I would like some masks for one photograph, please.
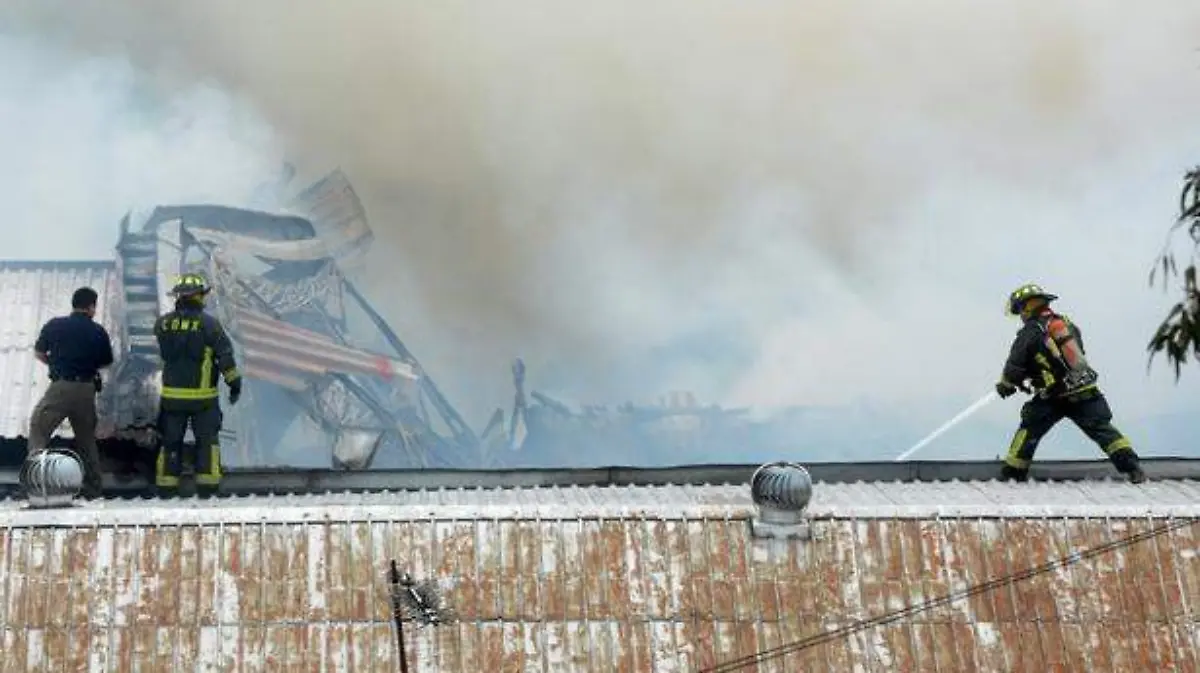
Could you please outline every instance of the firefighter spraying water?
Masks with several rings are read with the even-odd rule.
[[[1052,310],[1049,304],[1058,298],[1035,284],[1025,284],[1010,293],[1006,309],[1009,315],[1021,317],[1022,323],[994,391],[981,398],[897,457],[896,461],[905,461],[919,450],[999,397],[1004,400],[1021,390],[1032,396],[1021,408],[1020,422],[1004,461],[1001,478],[1022,481],[1027,479],[1034,454],[1041,439],[1062,419],[1068,418],[1102,449],[1116,469],[1135,483],[1143,483],[1146,477],[1130,441],[1112,424],[1112,412],[1105,397],[1098,387],[1098,374],[1088,363],[1080,329],[1068,318]]]
[[[1112,423],[1113,414],[1098,384],[1098,375],[1087,360],[1081,330],[1069,318],[1054,311],[1049,305],[1058,298],[1035,284],[1025,284],[1010,293],[1006,312],[1022,319],[1022,325],[1012,345],[995,392],[1004,399],[1021,390],[1029,391],[1033,395],[1021,408],[1020,423],[1010,445],[1001,478],[1022,481],[1028,478],[1029,469],[1039,442],[1060,420],[1068,418],[1099,446],[1117,470],[1137,484],[1146,480],[1139,458],[1130,441]]]

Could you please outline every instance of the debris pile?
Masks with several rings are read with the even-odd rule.
[[[726,459],[731,447],[761,446],[762,425],[746,418],[747,410],[702,406],[689,393],[673,393],[654,405],[569,405],[542,391],[527,391],[525,365],[519,358],[513,362],[514,401],[509,409],[498,409],[480,433],[470,428],[418,360],[352,280],[374,238],[363,206],[344,174],[337,170],[290,198],[272,199],[287,205],[272,212],[213,205],[163,205],[137,221],[131,214],[122,219],[116,253],[116,282],[105,289],[104,306],[117,327],[113,334],[117,358],[98,401],[98,444],[119,475],[150,475],[158,447],[157,423],[161,365],[153,326],[157,317],[173,308],[169,291],[180,274],[205,274],[213,290],[207,306],[229,331],[238,363],[250,383],[238,406],[225,405],[221,440],[224,469],[333,469],[557,467],[584,463],[640,465]],[[285,190],[291,174],[274,190]]]

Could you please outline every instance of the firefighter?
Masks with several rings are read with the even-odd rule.
[[[210,288],[204,276],[189,273],[178,280],[172,291],[176,301],[175,310],[162,316],[156,321],[154,329],[163,363],[159,421],[161,448],[156,463],[156,485],[163,490],[179,489],[189,491],[195,486],[217,487],[221,477],[219,438],[222,416],[219,400],[219,379],[223,377],[229,389],[229,404],[236,404],[241,395],[242,380],[236,365],[231,342],[219,320],[203,311]],[[192,455],[184,456],[184,437],[190,421],[196,447]],[[185,471],[189,466],[194,468],[194,485]]]
[[[1134,483],[1143,483],[1146,478],[1137,455],[1130,442],[1112,423],[1112,413],[1105,397],[1098,387],[1098,374],[1087,361],[1080,329],[1066,317],[1052,310],[1049,304],[1058,298],[1035,284],[1026,284],[1011,292],[1006,311],[1024,321],[1013,343],[996,391],[1002,399],[1022,390],[1033,395],[1021,408],[1020,424],[1011,443],[1002,472],[1003,479],[1025,481],[1039,441],[1063,418],[1068,418],[1102,449],[1114,466]]]

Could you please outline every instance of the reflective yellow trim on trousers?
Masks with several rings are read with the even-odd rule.
[[[219,444],[215,444],[210,447],[211,455],[210,472],[196,474],[195,479],[198,484],[215,486],[220,484],[222,476],[220,461],[220,451]],[[179,476],[166,474],[166,449],[160,449],[156,461],[156,473],[155,480],[156,486],[163,488],[174,488],[179,486]]]
[[[1027,434],[1026,429],[1019,429],[1016,433],[1010,445],[1008,453],[1005,459],[1005,463],[1013,468],[1022,469],[1026,469],[1031,465],[1031,461],[1019,457],[1019,452],[1023,445]]]
[[[156,461],[156,473],[155,480],[156,486],[164,488],[173,488],[178,486],[179,482],[179,477],[166,474],[166,450],[160,447]]]
[[[214,443],[210,448],[210,471],[207,473],[196,473],[196,480],[197,484],[214,486],[219,485],[222,477],[222,473],[220,463],[220,448],[218,443]]]
[[[218,389],[214,387],[197,388],[162,387],[161,396],[166,399],[183,400],[203,400],[214,399],[219,397]]]
[[[1115,440],[1105,447],[1104,448],[1104,452],[1110,455],[1118,451],[1126,449],[1131,449],[1132,445],[1130,440],[1124,437],[1118,438],[1120,439]]]

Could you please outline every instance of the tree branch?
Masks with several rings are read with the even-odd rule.
[[[1166,241],[1150,272],[1149,285],[1154,286],[1160,270],[1164,291],[1168,286],[1169,279],[1180,277],[1179,266],[1172,245],[1179,230],[1185,230],[1192,243],[1192,252],[1182,274],[1182,299],[1171,308],[1146,347],[1149,354],[1147,366],[1148,370],[1159,353],[1163,354],[1174,370],[1177,382],[1181,375],[1183,365],[1187,363],[1189,354],[1200,361],[1200,290],[1197,285],[1196,253],[1200,248],[1200,166],[1185,173],[1179,201],[1180,213],[1175,223],[1169,228]]]

